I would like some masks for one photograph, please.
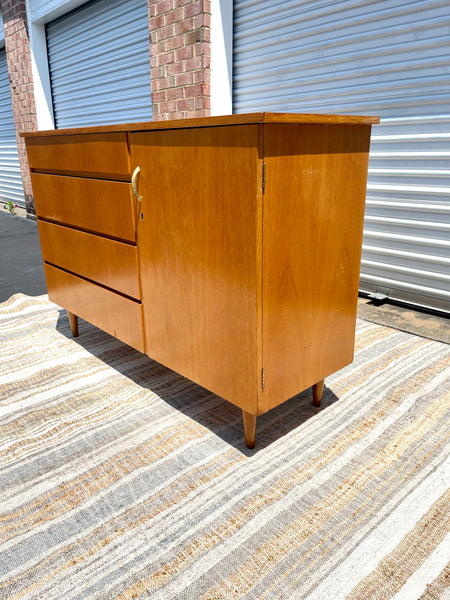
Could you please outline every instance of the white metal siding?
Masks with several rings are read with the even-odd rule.
[[[152,120],[151,97],[148,12],[146,0],[98,0],[88,3],[48,24],[46,29],[55,125],[58,128],[145,121]]]
[[[5,50],[0,49],[0,200],[5,201],[11,201],[20,206],[25,206],[24,196],[21,176],[16,135],[11,101],[9,80]]]
[[[369,172],[360,288],[364,291],[384,291],[394,298],[412,301],[419,305],[450,310],[450,14],[449,0],[357,0],[328,1],[318,0],[289,0],[281,3],[274,0],[234,0],[234,112],[262,110],[379,115],[382,123],[373,128]]]

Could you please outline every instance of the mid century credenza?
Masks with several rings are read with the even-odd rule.
[[[54,302],[67,309],[74,337],[78,334],[77,317],[82,318],[241,408],[247,447],[255,446],[256,417],[313,385],[313,402],[319,406],[325,377],[352,362],[370,134],[377,117],[262,113],[254,114],[25,133],[49,296]]]

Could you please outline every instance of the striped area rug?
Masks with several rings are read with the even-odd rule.
[[[82,321],[78,340],[72,340],[66,313],[42,297],[33,298],[18,294],[0,307],[0,598],[57,600],[146,598],[166,600],[292,600],[448,600],[450,596],[450,425],[450,351],[447,345],[359,320],[354,364],[327,379],[322,409],[313,407],[310,389],[258,419],[257,449],[245,449],[240,410]]]

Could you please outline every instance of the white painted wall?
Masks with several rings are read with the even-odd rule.
[[[54,123],[50,81],[47,54],[45,27],[44,23],[30,23],[29,25],[31,56],[32,60],[32,71],[38,128],[40,130],[54,129]]]
[[[212,0],[211,35],[211,116],[232,114],[233,110],[232,101],[232,68],[233,22],[233,0]]]

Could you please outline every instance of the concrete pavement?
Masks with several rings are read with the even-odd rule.
[[[421,311],[417,311],[390,303],[386,303],[378,306],[366,298],[359,298],[358,307],[358,317],[374,323],[387,326],[441,342],[450,343],[450,319]]]
[[[47,293],[42,257],[39,241],[37,222],[33,220],[10,214],[3,209],[0,213],[0,303],[5,301],[18,292],[33,296],[41,295]]]

